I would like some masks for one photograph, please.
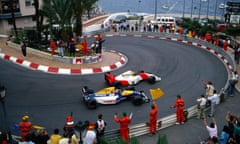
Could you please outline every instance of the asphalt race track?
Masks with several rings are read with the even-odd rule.
[[[46,127],[50,134],[54,128],[62,128],[65,122],[65,117],[69,114],[73,113],[73,118],[75,122],[88,120],[95,122],[99,113],[102,113],[107,123],[107,130],[118,128],[120,126],[112,121],[114,113],[119,113],[120,116],[123,111],[130,113],[133,112],[133,116],[132,125],[148,121],[148,117],[151,103],[147,103],[140,106],[134,106],[129,100],[116,105],[101,105],[95,110],[89,110],[82,101],[81,94],[81,88],[86,85],[95,90],[99,90],[106,87],[103,74],[85,75],[57,75],[45,73],[38,71],[33,71],[12,63],[10,61],[0,60],[0,83],[4,85],[7,89],[7,96],[5,100],[5,104],[7,117],[7,124],[0,123],[0,130],[7,126],[11,129],[14,124],[19,122],[22,116],[26,114],[30,116],[30,121],[34,124],[40,125]],[[169,107],[175,102],[176,95],[181,94],[186,103],[186,108],[194,105],[197,97],[201,94],[205,92],[201,80],[212,81],[218,91],[224,86],[227,79],[227,71],[223,63],[216,57],[212,54],[204,50],[194,46],[182,43],[165,40],[135,37],[105,37],[106,41],[103,45],[108,49],[119,51],[128,57],[128,63],[123,67],[112,72],[116,74],[119,74],[127,70],[131,70],[138,71],[142,70],[156,74],[162,77],[163,80],[153,85],[143,82],[135,88],[139,90],[144,90],[147,95],[149,95],[149,89],[159,87],[165,92],[164,96],[157,100],[159,108],[159,118],[176,112]],[[3,121],[3,112],[1,106],[0,115],[0,121]]]

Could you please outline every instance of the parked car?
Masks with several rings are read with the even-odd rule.
[[[115,75],[110,72],[105,73],[104,75],[105,81],[106,81],[108,85],[113,86],[123,86],[136,85],[142,81],[147,81],[152,84],[154,84],[156,82],[161,80],[161,77],[158,76],[154,74],[149,73],[142,71],[138,73],[137,73],[133,71],[129,70],[119,75]]]
[[[82,94],[83,100],[86,104],[89,109],[96,109],[98,104],[108,105],[120,103],[122,101],[127,100],[131,100],[133,104],[138,105],[142,105],[140,104],[146,103],[150,101],[150,99],[142,90],[140,91],[135,90],[135,88],[133,87],[120,88],[112,87],[108,87],[101,90],[97,92],[95,92],[87,87],[88,86],[86,86],[82,88]]]

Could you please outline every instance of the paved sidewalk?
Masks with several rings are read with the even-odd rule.
[[[0,57],[4,58],[5,59],[10,60],[15,63],[35,70],[40,70],[46,72],[58,74],[88,74],[99,73],[117,69],[126,64],[127,60],[127,58],[119,52],[111,50],[103,50],[102,56],[102,60],[101,61],[97,63],[85,64],[73,64],[65,63],[57,61],[54,61],[53,58],[49,59],[48,58],[44,58],[36,54],[32,53],[27,53],[26,57],[23,56],[20,50],[21,49],[12,48],[6,44],[7,39],[1,37],[0,42],[0,49],[1,49],[0,53],[1,53]]]

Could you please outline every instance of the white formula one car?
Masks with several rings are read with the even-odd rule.
[[[129,70],[117,76],[109,72],[105,73],[105,81],[106,81],[108,85],[113,86],[126,86],[135,85],[142,81],[147,81],[151,84],[155,84],[154,83],[161,80],[161,77],[158,76],[154,74],[149,73],[142,71],[139,73],[137,73],[133,71]]]

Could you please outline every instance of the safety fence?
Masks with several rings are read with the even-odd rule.
[[[130,127],[129,128],[129,133],[130,137],[136,137],[144,135],[149,133],[149,127],[147,122],[145,123],[137,124]],[[158,119],[157,124],[157,129],[158,131],[165,128],[175,125],[176,121],[176,116],[177,115],[174,114]],[[195,117],[197,113],[197,105],[195,105],[189,108],[184,110],[186,120]],[[119,136],[119,129],[113,129],[115,130],[110,130],[105,132],[105,137],[110,140],[114,140],[118,138]]]

